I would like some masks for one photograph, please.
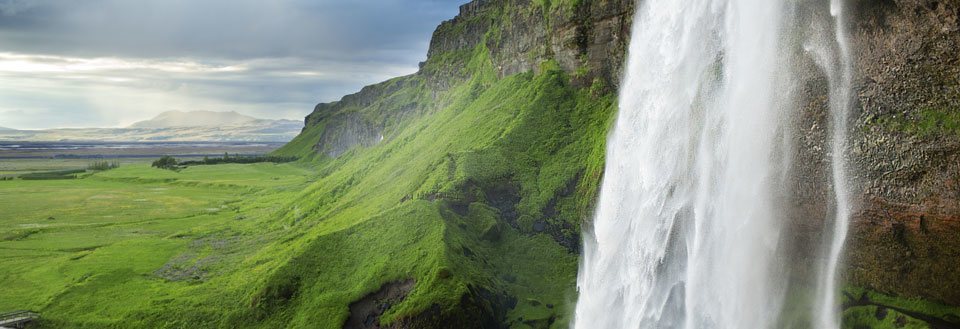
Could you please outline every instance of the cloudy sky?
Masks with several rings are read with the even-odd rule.
[[[168,110],[191,110],[236,111],[256,117],[302,119],[318,101],[332,101],[363,86],[416,71],[417,63],[424,60],[431,32],[441,21],[454,17],[461,0],[41,0],[0,0],[0,127],[31,129],[62,127],[121,127]]]

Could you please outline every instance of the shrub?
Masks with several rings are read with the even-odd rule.
[[[174,157],[165,155],[152,163],[152,167],[161,169],[174,170],[178,168],[178,162]]]

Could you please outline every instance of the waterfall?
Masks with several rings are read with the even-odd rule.
[[[577,328],[777,328],[789,278],[785,241],[785,199],[790,195],[787,172],[791,166],[791,119],[798,110],[792,93],[797,85],[793,47],[799,47],[798,35],[806,39],[809,27],[795,17],[797,2],[781,0],[643,0],[637,8],[625,74],[620,93],[620,110],[608,144],[605,174],[592,227],[585,227],[583,255],[577,280],[579,295],[573,326]],[[834,43],[801,41],[830,81],[833,186],[838,207],[819,279],[819,295],[814,315],[817,328],[836,328],[835,273],[846,234],[849,197],[845,189],[843,156],[851,71],[840,4],[830,6],[836,23],[828,28],[835,31]]]
[[[837,268],[840,260],[842,249],[848,233],[851,207],[851,202],[846,179],[845,156],[847,149],[846,137],[852,88],[853,71],[849,43],[846,36],[846,25],[842,0],[830,0],[830,13],[834,20],[834,43],[836,51],[821,51],[818,62],[827,75],[830,87],[831,131],[831,169],[836,207],[836,211],[827,251],[826,261],[820,274],[818,285],[818,294],[819,308],[816,313],[816,323],[818,328],[839,328],[839,320],[836,311],[837,307],[836,300]],[[824,64],[830,56],[832,54],[832,65]],[[830,47],[828,43],[819,47]]]

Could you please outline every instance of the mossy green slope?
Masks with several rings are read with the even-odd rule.
[[[384,140],[374,147],[353,149],[337,158],[314,156],[322,176],[299,196],[280,223],[305,234],[296,240],[305,242],[289,262],[277,270],[251,298],[257,312],[237,319],[238,323],[261,323],[268,326],[338,327],[349,317],[348,305],[388,283],[406,279],[415,279],[415,287],[403,301],[390,307],[380,320],[384,324],[396,323],[429,325],[452,324],[525,327],[565,326],[569,318],[570,301],[575,300],[574,286],[581,219],[587,214],[599,182],[605,136],[614,109],[613,96],[570,86],[570,77],[551,62],[544,62],[538,73],[528,72],[498,79],[482,45],[458,58],[427,63],[425,70],[460,59],[467,77],[440,94],[423,87],[430,78],[422,74],[400,78],[405,86],[382,95],[365,107],[344,106],[340,111],[356,111],[365,116],[388,117],[390,108],[410,108],[407,104],[415,101],[418,114],[386,123]],[[311,153],[325,123],[320,119],[279,154],[306,150]],[[315,114],[333,118],[342,113]]]
[[[112,230],[123,223],[104,224],[108,231],[86,232],[110,237],[107,245],[84,252],[58,251],[57,265],[36,267],[63,283],[32,299],[11,295],[7,308],[30,308],[44,312],[41,327],[107,327],[340,328],[350,316],[350,305],[391,282],[413,280],[413,289],[384,309],[377,322],[408,327],[566,327],[572,309],[579,243],[579,222],[589,214],[601,174],[606,132],[615,109],[613,94],[599,82],[585,88],[553,61],[545,60],[536,71],[503,76],[496,70],[485,40],[474,46],[432,56],[419,73],[386,81],[332,104],[317,106],[302,134],[275,154],[301,156],[301,163],[284,165],[228,165],[191,167],[178,172],[138,167],[122,168],[75,181],[42,183],[97,186],[97,193],[126,187],[140,193],[161,189],[183,197],[185,215],[159,209],[147,214],[122,216],[149,229],[139,237]],[[320,143],[361,127],[373,127],[383,136],[374,144],[358,145],[332,157]],[[12,237],[10,243],[52,243],[48,230],[23,237]],[[23,263],[20,271],[3,271],[4,281],[32,276],[29,263]],[[84,200],[65,201],[60,208],[93,211]],[[506,15],[493,9],[470,19],[497,21]],[[498,34],[487,31],[481,39],[493,40]],[[25,292],[44,283],[24,284]]]

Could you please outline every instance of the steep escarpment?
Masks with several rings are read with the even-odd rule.
[[[433,100],[478,72],[467,64],[476,57],[477,47],[482,47],[486,60],[498,78],[525,72],[539,72],[540,63],[551,60],[571,76],[571,85],[578,88],[593,87],[594,93],[605,94],[613,92],[619,84],[635,2],[626,0],[580,1],[560,1],[552,2],[487,0],[470,2],[461,6],[460,15],[439,25],[431,40],[427,61],[421,63],[421,70],[415,74],[369,86],[336,102],[319,104],[305,120],[304,133],[280,153],[309,153],[308,149],[318,150],[336,145],[348,148],[355,145],[368,146],[377,143],[368,138],[370,132],[391,129],[404,122],[403,117],[416,111],[440,104],[425,103],[412,94],[429,94]],[[353,126],[357,129],[346,129],[341,133],[330,133],[323,139],[318,139],[319,128],[328,124]],[[366,114],[362,120],[348,115],[361,110]],[[339,143],[334,140],[346,140]]]
[[[956,271],[960,253],[960,133],[960,51],[959,3],[955,1],[859,1],[858,8],[860,15],[855,36],[858,46],[858,77],[859,81],[857,131],[852,157],[856,159],[862,197],[860,211],[856,217],[851,245],[849,278],[852,282],[907,296],[929,298],[960,306],[960,274]]]
[[[956,270],[960,254],[960,136],[960,63],[958,23],[960,4],[955,1],[874,0],[856,0],[846,3],[853,15],[850,25],[854,50],[855,90],[848,155],[851,191],[856,201],[842,274],[847,285],[870,289],[916,303],[918,299],[951,305],[960,305],[960,275]],[[826,79],[816,74],[812,63],[807,63],[808,83],[800,88],[804,109],[797,119],[797,196],[794,201],[800,252],[818,252],[823,224],[830,221],[833,215],[829,174],[829,158]],[[868,294],[852,287],[845,297],[850,316],[875,312],[868,322],[878,326],[886,308],[866,302]],[[915,321],[927,323],[899,313],[884,320],[885,325]],[[956,309],[939,315],[957,323]],[[936,306],[917,307],[933,310]]]
[[[500,1],[488,0],[471,2],[462,6],[460,16],[442,23],[434,34],[428,58],[470,49],[483,41],[489,49],[492,63],[501,77],[518,73],[537,70],[539,63],[548,60],[556,61],[563,69],[576,75],[575,80],[588,85],[595,77],[611,87],[619,85],[621,72],[624,62],[634,7],[634,1],[616,0],[590,1],[557,1],[551,6],[549,1],[536,5],[537,1]]]
[[[234,321],[268,326],[375,327],[564,327],[570,320],[580,241],[580,223],[589,216],[601,177],[605,137],[615,109],[615,96],[633,10],[631,1],[501,1],[473,1],[461,7],[460,16],[439,25],[433,37],[427,59],[417,73],[369,86],[336,102],[321,104],[306,118],[302,134],[276,153],[302,156],[319,168],[316,180],[280,214],[282,226],[303,233],[290,241],[290,260],[270,273],[250,295],[251,313],[239,315]],[[398,282],[403,282],[403,293],[389,293]]]
[[[254,312],[237,320],[269,326],[341,326],[348,321],[362,327],[564,327],[569,319],[582,221],[588,219],[602,173],[605,136],[611,122],[634,9],[633,0],[562,1],[476,0],[462,6],[459,16],[438,26],[419,72],[369,86],[336,102],[319,104],[306,119],[303,133],[277,153],[303,156],[319,167],[317,180],[279,215],[284,228],[305,232],[290,241],[291,261],[270,273],[249,299]],[[960,106],[957,18],[958,5],[955,1],[851,0],[857,88],[850,155],[853,190],[858,202],[847,250],[845,278],[848,284],[873,290],[848,290],[848,307],[880,312],[910,297],[960,306],[957,272],[960,204]],[[791,213],[798,225],[798,252],[816,255],[823,224],[832,217],[827,138],[826,82],[812,63],[800,63],[809,83],[798,88],[804,110],[796,119],[796,190]],[[350,305],[372,305],[379,300],[377,308],[356,315]],[[403,293],[386,294],[398,281],[404,285]],[[916,310],[892,311],[889,322]],[[941,319],[953,311],[937,311]]]

